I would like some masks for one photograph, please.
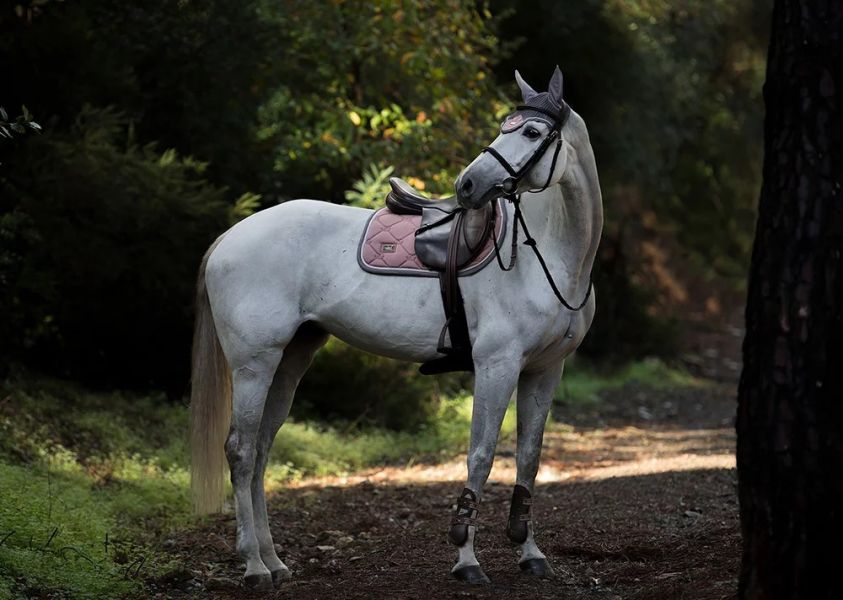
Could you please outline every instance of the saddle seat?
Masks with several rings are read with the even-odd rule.
[[[392,191],[387,195],[386,204],[391,211],[397,214],[421,214],[425,208],[433,208],[445,212],[452,212],[458,205],[455,196],[438,199],[428,198],[422,195],[406,181],[396,177],[390,177],[389,182]]]
[[[438,271],[457,270],[465,266],[475,258],[493,233],[496,212],[491,202],[478,209],[467,210],[459,207],[455,196],[439,199],[430,199],[423,196],[408,183],[393,176],[389,181],[392,190],[387,196],[386,205],[392,213],[408,215],[422,215],[421,224],[416,234],[414,245],[416,254],[420,261],[429,268]],[[451,248],[452,258],[449,265],[449,242],[453,236],[455,246]]]

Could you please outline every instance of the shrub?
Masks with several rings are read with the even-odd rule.
[[[2,333],[14,355],[23,356],[54,373],[73,376],[100,385],[118,384],[172,386],[186,380],[195,271],[206,246],[227,226],[231,208],[223,201],[224,191],[202,180],[203,164],[169,150],[160,153],[152,143],[141,147],[134,140],[131,126],[118,111],[86,108],[79,114],[73,127],[66,133],[46,134],[23,143],[0,180],[0,233],[9,243],[0,260],[0,280],[8,291],[0,302],[4,318]]]
[[[442,393],[451,394],[467,386],[469,376],[457,374],[437,377],[425,377],[417,373],[418,365],[388,359],[356,350],[333,338],[319,354],[301,383],[293,410],[295,415],[332,420],[342,420],[381,426],[397,430],[413,430],[430,420],[436,412]]]

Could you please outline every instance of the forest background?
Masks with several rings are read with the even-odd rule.
[[[607,221],[597,268],[598,314],[581,354],[604,364],[650,355],[671,356],[683,348],[683,323],[719,326],[740,311],[760,177],[762,108],[760,98],[769,10],[769,1],[636,0],[425,2],[155,0],[141,4],[98,0],[78,1],[22,1],[0,12],[0,101],[9,113],[41,124],[41,135],[14,135],[0,144],[0,360],[7,370],[12,363],[100,388],[163,389],[174,399],[187,390],[193,285],[200,256],[217,234],[252,212],[298,196],[372,207],[382,202],[388,175],[401,175],[431,194],[449,194],[456,175],[496,133],[497,124],[519,100],[512,75],[515,67],[540,89],[557,63],[564,69],[566,99],[587,121],[600,170]],[[410,372],[403,366],[359,355],[335,343],[326,352],[333,354],[308,404],[320,415],[338,408],[316,401],[332,372],[339,380],[360,369]]]
[[[536,89],[543,89],[557,63],[565,73],[565,98],[587,122],[600,171],[606,221],[595,273],[598,314],[556,397],[561,402],[593,397],[593,390],[633,379],[674,386],[690,374],[734,381],[737,377],[746,280],[761,174],[763,105],[761,100],[771,0],[496,0],[484,1],[218,0],[18,0],[0,9],[0,250],[0,600],[52,589],[73,598],[140,588],[140,580],[169,568],[159,549],[170,532],[191,522],[184,440],[195,278],[201,255],[221,231],[256,211],[299,196],[373,208],[383,203],[389,175],[401,176],[431,195],[450,194],[457,174],[497,134],[499,123],[520,101],[512,73],[516,67]],[[368,355],[333,340],[321,351],[305,380],[273,454],[270,477],[276,487],[296,476],[346,472],[372,464],[405,463],[464,450],[470,413],[470,376],[421,377],[413,366]],[[86,552],[90,561],[71,561],[51,550],[51,544]],[[515,428],[508,416],[504,436]]]

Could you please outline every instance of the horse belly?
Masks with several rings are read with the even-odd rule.
[[[445,321],[438,278],[373,274],[362,270],[357,261],[358,246],[370,212],[323,204],[317,207],[323,215],[318,222],[308,225],[319,229],[306,237],[311,242],[305,251],[301,246],[289,247],[285,262],[298,274],[290,284],[299,290],[299,303],[307,319],[317,323],[334,336],[355,347],[377,354],[403,360],[422,362],[440,356],[436,351],[439,334]]]
[[[436,352],[439,335],[445,320],[437,278],[372,275],[362,271],[356,263],[347,267],[356,271],[331,284],[336,293],[326,293],[313,311],[314,320],[332,334],[350,345],[377,354],[401,360],[421,362],[441,356]]]

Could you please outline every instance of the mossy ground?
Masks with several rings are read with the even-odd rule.
[[[155,541],[192,524],[186,444],[187,410],[184,404],[168,402],[163,396],[122,393],[93,393],[65,382],[26,375],[11,378],[0,386],[0,600],[33,595],[62,598],[130,597],[141,593],[141,581],[171,569],[171,563],[152,549]],[[276,440],[267,479],[270,489],[299,478],[347,473],[375,465],[444,460],[466,450],[469,432],[471,397],[465,394],[441,400],[432,418],[413,433],[338,424],[288,421]],[[694,384],[692,378],[650,360],[611,374],[573,368],[556,394],[564,402],[593,402],[598,391],[619,386],[633,378],[652,387]],[[515,420],[512,405],[505,419],[502,436],[514,436]]]

